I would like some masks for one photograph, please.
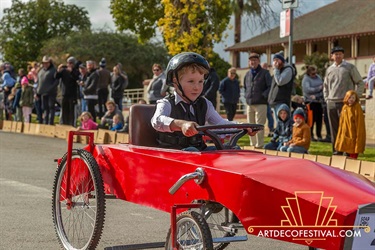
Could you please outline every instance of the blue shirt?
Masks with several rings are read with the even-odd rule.
[[[16,81],[15,79],[11,77],[11,75],[7,72],[5,72],[2,77],[3,79],[3,84],[1,86],[2,88],[6,87],[10,88],[14,86]]]
[[[116,124],[113,124],[112,128],[109,130],[114,131],[120,130],[124,127],[123,126],[122,122],[120,122]]]

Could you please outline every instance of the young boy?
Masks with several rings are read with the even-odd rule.
[[[280,151],[289,152],[304,153],[308,153],[309,145],[310,147],[311,137],[311,133],[310,128],[305,122],[305,115],[303,109],[299,108],[298,107],[295,111],[293,116],[294,120],[292,139],[284,144],[285,145],[280,148]]]
[[[122,129],[123,127],[123,123],[121,122],[121,118],[119,114],[115,114],[113,117],[113,120],[112,125],[110,129],[112,131],[118,131]]]
[[[169,86],[173,86],[175,90],[173,95],[157,101],[156,110],[152,118],[151,122],[158,135],[158,140],[160,147],[168,148],[181,149],[188,151],[199,151],[208,149],[201,136],[196,129],[196,126],[208,124],[213,125],[231,124],[235,123],[224,119],[220,116],[214,108],[212,103],[202,96],[203,85],[210,68],[209,64],[203,56],[192,52],[184,52],[175,56],[170,60],[166,70],[167,77],[166,82]],[[255,135],[254,134],[249,128],[249,134]]]
[[[277,114],[277,123],[275,131],[274,129],[273,137],[270,142],[265,145],[264,148],[270,150],[280,150],[280,149],[284,144],[284,143],[289,141],[290,140],[292,135],[293,121],[290,117],[289,112],[290,114],[290,110],[289,108],[286,104],[282,104],[279,108]]]

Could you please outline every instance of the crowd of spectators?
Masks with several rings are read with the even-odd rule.
[[[250,143],[256,148],[261,148],[301,153],[308,153],[309,147],[311,141],[331,142],[333,153],[339,155],[343,154],[355,158],[364,151],[365,139],[363,112],[359,103],[359,98],[364,90],[364,83],[356,67],[344,60],[344,49],[338,46],[331,49],[331,57],[333,64],[328,68],[324,79],[317,74],[318,70],[315,65],[307,65],[306,72],[303,77],[302,84],[303,97],[292,93],[295,83],[296,69],[285,60],[282,52],[275,54],[273,58],[273,77],[269,74],[267,65],[260,66],[259,55],[253,52],[249,56],[249,69],[244,78],[245,95],[247,106],[247,117],[249,123],[256,123],[265,125],[267,119],[272,140],[264,146],[263,134],[259,133],[251,138]],[[374,77],[371,72],[371,67],[374,67],[375,58],[369,70],[368,83],[370,92],[366,99],[372,99],[372,87]],[[322,138],[322,131],[323,119],[326,126],[326,138]],[[276,128],[273,127],[273,121],[276,121]],[[270,109],[274,116],[270,116]],[[352,145],[344,148],[343,145]],[[351,111],[354,115],[348,115]],[[350,127],[346,124],[350,122]],[[344,109],[345,113],[341,114]]]
[[[344,98],[348,91],[355,91],[357,98],[363,94],[364,83],[356,67],[344,60],[344,48],[334,47],[331,51],[332,65],[328,68],[324,79],[318,75],[316,65],[307,65],[302,81],[303,96],[294,95],[293,91],[295,84],[296,70],[284,57],[282,52],[276,53],[273,58],[273,75],[270,74],[269,67],[266,63],[260,64],[260,55],[256,53],[249,53],[249,68],[243,80],[247,110],[247,122],[265,125],[268,119],[270,143],[264,145],[264,133],[258,133],[250,138],[251,145],[255,147],[293,152],[308,152],[310,141],[332,142],[333,154],[346,154],[337,149],[337,136],[346,136],[339,127],[341,113],[345,104]],[[41,64],[35,63],[29,66],[27,70],[19,69],[17,74],[10,63],[1,64],[1,86],[0,115],[8,119],[12,118],[18,121],[30,122],[31,110],[35,110],[38,123],[53,124],[55,120],[56,102],[60,105],[59,123],[86,129],[105,128],[121,132],[128,132],[128,117],[124,118],[122,105],[124,90],[128,85],[128,78],[120,63],[114,66],[112,72],[106,69],[106,59],[102,58],[97,68],[95,60],[89,60],[84,63],[70,56],[65,63],[56,68],[51,58],[44,55]],[[211,101],[216,110],[217,100],[217,93],[220,93],[227,119],[231,122],[235,116],[240,95],[240,85],[235,68],[229,68],[227,76],[221,80],[213,67],[211,66],[201,95]],[[160,99],[173,94],[173,89],[166,84],[166,76],[160,64],[152,64],[153,79],[147,81],[147,102],[153,105]],[[375,57],[372,58],[374,62],[370,67],[367,81],[370,91],[366,99],[371,99],[375,75]],[[326,127],[326,138],[322,136],[323,120]],[[349,152],[352,157],[361,152],[356,152]],[[146,103],[142,98],[139,103]],[[297,135],[297,130],[304,132]],[[306,135],[306,127],[310,132]]]
[[[88,60],[84,63],[72,56],[66,59],[66,64],[61,64],[56,67],[51,58],[47,56],[43,56],[41,64],[35,62],[26,69],[19,69],[17,75],[11,63],[3,63],[1,66],[1,90],[0,119],[13,120],[29,123],[32,111],[35,110],[37,123],[54,125],[56,115],[59,116],[59,124],[69,125],[83,129],[91,129],[95,127],[120,130],[124,127],[124,119],[122,115],[122,105],[124,90],[128,85],[128,78],[120,63],[114,66],[112,72],[106,69],[106,61],[103,57],[97,68],[95,60]],[[98,120],[99,124],[95,126]]]

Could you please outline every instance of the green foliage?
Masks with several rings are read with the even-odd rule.
[[[91,25],[88,16],[88,12],[75,5],[67,5],[58,0],[33,0],[26,2],[19,0],[12,0],[12,6],[4,10],[4,15],[1,20],[0,33],[0,51],[3,55],[5,60],[10,62],[17,68],[22,67],[26,67],[27,62],[34,61],[41,57],[40,52],[40,48],[51,38],[58,36],[63,37],[73,31],[78,31],[89,30]]]
[[[183,51],[193,51],[206,56],[212,55],[213,43],[221,41],[222,34],[226,28],[228,24],[231,12],[229,0],[212,0],[208,1],[204,0],[191,1],[181,0],[174,1],[164,0],[132,1],[133,0],[111,0],[111,13],[114,19],[116,27],[121,31],[125,30],[129,30],[135,33],[142,42],[146,41],[155,36],[158,27],[162,35],[170,55],[174,55]]]
[[[327,67],[328,69],[329,63],[329,58],[327,54],[326,53],[322,53],[316,52],[309,56],[310,55],[307,55],[305,56],[303,61],[304,61],[305,66],[302,67],[302,70],[306,70],[306,66],[315,65],[317,68],[317,73],[323,78],[324,78]]]
[[[133,0],[111,0],[110,7],[114,22],[118,30],[121,31],[129,30],[135,33],[138,37],[141,42],[144,42],[150,40],[150,38],[154,37],[157,29],[157,21],[164,16],[164,8],[160,0],[135,1]]]
[[[213,51],[213,43],[221,41],[222,34],[225,30],[229,21],[231,12],[229,0],[218,0],[214,1],[200,0],[191,1],[181,0],[162,0],[164,7],[164,17],[160,19],[158,23],[163,35],[166,46],[170,54],[173,55],[186,51],[192,51],[201,54],[206,57],[211,55]]]
[[[153,63],[158,63],[166,67],[169,58],[165,48],[161,45],[148,42],[144,44],[139,44],[136,36],[127,34],[104,31],[92,32],[88,31],[86,32],[76,32],[62,38],[58,37],[54,38],[47,42],[42,49],[42,53],[52,55],[56,64],[62,63],[66,62],[67,57],[72,56],[83,62],[89,60],[93,60],[98,63],[103,57],[106,58],[107,69],[112,71],[113,66],[119,62],[122,63],[124,69],[128,75],[129,79],[129,88],[138,88],[142,87],[142,80],[152,78],[152,67]]]
[[[211,67],[214,67],[218,75],[220,80],[221,80],[227,76],[228,69],[232,66],[218,55],[220,54],[218,54],[214,52],[212,55],[211,59],[207,60],[210,62]]]

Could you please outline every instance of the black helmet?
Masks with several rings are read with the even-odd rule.
[[[166,81],[167,85],[172,86],[173,84],[173,78],[176,74],[174,73],[184,66],[195,63],[196,64],[200,65],[207,69],[209,71],[210,67],[209,64],[206,59],[202,56],[196,53],[192,52],[183,52],[179,54],[178,54],[171,58],[166,69],[166,75],[167,73]]]

